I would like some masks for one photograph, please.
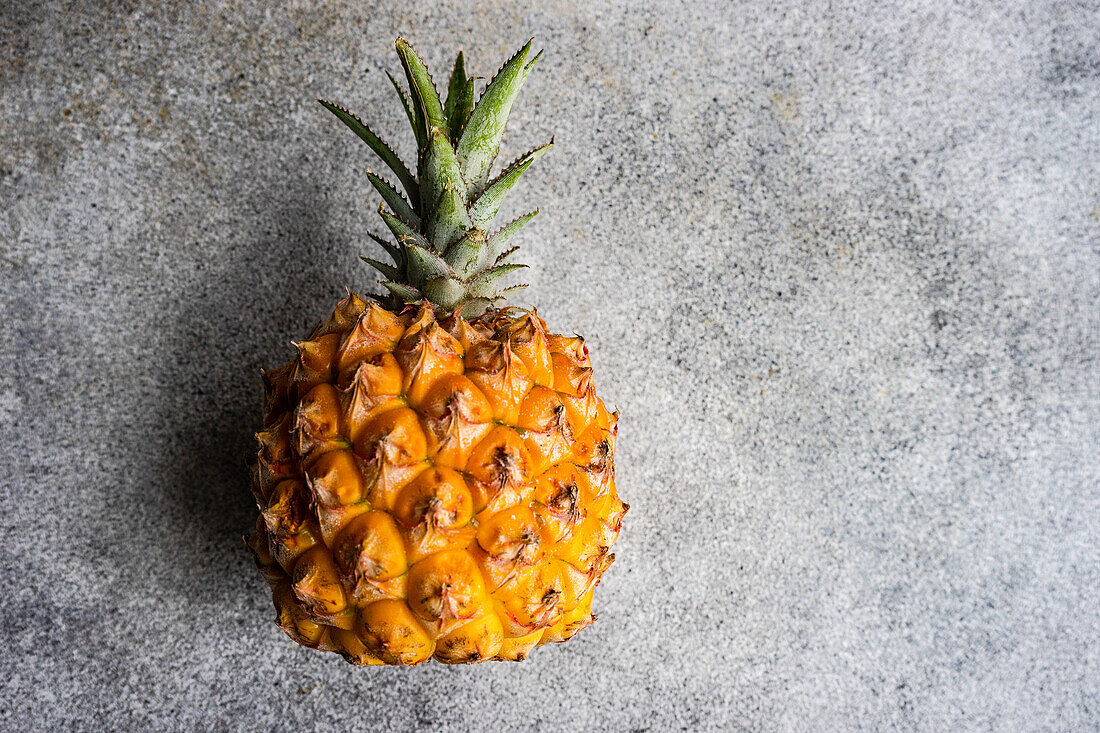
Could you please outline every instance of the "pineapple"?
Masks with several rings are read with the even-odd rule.
[[[593,593],[615,556],[610,552],[628,506],[618,498],[613,480],[617,416],[596,396],[588,352],[581,337],[551,334],[536,311],[503,306],[504,297],[523,286],[500,287],[501,279],[523,265],[511,263],[511,238],[538,210],[491,231],[490,222],[517,179],[553,142],[534,148],[490,178],[511,105],[538,57],[529,58],[530,41],[505,63],[474,102],[474,84],[459,53],[442,102],[423,62],[403,38],[395,42],[409,90],[392,78],[415,134],[419,156],[416,176],[359,118],[330,102],[320,101],[367,144],[394,173],[396,185],[368,170],[367,178],[384,200],[379,212],[396,243],[373,237],[392,256],[392,264],[363,258],[384,275],[385,294],[370,301],[350,292],[282,367],[263,374],[265,394],[258,455],[252,469],[252,490],[261,514],[247,542],[272,591],[279,626],[298,644],[339,653],[350,662],[364,665],[523,660],[534,646],[567,640],[592,622]]]

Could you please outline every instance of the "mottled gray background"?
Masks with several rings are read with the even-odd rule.
[[[32,3],[0,2],[0,528],[0,727],[524,729],[1094,729],[1100,726],[1100,169],[1100,11],[1095,3],[686,3],[663,0],[626,9],[610,3],[399,2],[369,3]],[[368,251],[375,205],[362,171],[375,163],[368,150],[311,100],[326,94],[363,113],[408,156],[412,141],[381,68],[397,69],[391,40],[405,33],[438,69],[463,47],[475,73],[488,74],[530,34],[547,50],[514,112],[505,157],[556,134],[559,145],[531,170],[505,215],[537,201],[544,213],[523,233],[533,301],[555,329],[583,332],[592,348],[602,394],[622,410],[619,487],[633,508],[597,602],[600,621],[571,644],[540,650],[525,664],[366,670],[292,645],[273,624],[269,597],[239,538],[255,517],[243,467],[257,423],[259,367],[276,365],[349,286],[368,289],[372,277],[355,256]]]

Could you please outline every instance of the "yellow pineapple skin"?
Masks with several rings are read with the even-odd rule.
[[[592,603],[595,588],[615,557],[611,552],[628,506],[615,493],[614,460],[617,414],[609,412],[595,392],[591,365],[582,338],[550,334],[536,312],[516,308],[496,309],[470,321],[451,314],[439,322],[430,304],[393,313],[350,292],[286,365],[264,375],[264,418],[251,485],[261,515],[246,542],[272,591],[279,626],[298,644],[341,654],[349,663],[415,665],[434,659],[447,664],[524,659],[534,646],[567,640],[594,621]]]

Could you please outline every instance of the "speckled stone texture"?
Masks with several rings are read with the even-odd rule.
[[[1095,3],[688,3],[518,3],[210,4],[0,2],[0,575],[0,728],[580,730],[1095,729],[1100,723],[1100,14]],[[325,94],[363,113],[408,156],[412,138],[381,69],[397,69],[391,40],[405,33],[438,70],[462,47],[474,72],[486,75],[531,34],[546,51],[513,113],[504,158],[557,134],[557,147],[530,170],[504,216],[536,201],[544,211],[521,235],[532,286],[521,302],[536,303],[552,328],[588,337],[602,394],[620,409],[619,490],[633,506],[596,604],[600,620],[570,644],[539,649],[527,663],[365,670],[291,644],[274,625],[270,596],[239,538],[255,518],[244,465],[259,418],[259,367],[276,365],[349,286],[368,289],[373,278],[355,256],[372,251],[364,232],[379,227],[364,169],[378,162],[312,98]]]

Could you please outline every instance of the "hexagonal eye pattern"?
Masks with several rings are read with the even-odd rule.
[[[614,487],[615,414],[608,412],[595,392],[588,352],[581,339],[550,334],[536,313],[510,307],[468,321],[453,315],[440,323],[429,305],[395,315],[351,293],[287,364],[265,374],[264,426],[251,482],[262,515],[247,544],[271,587],[280,625],[292,639],[306,646],[337,652],[354,664],[418,664],[433,658],[445,663],[524,659],[534,646],[567,639],[592,622],[592,592],[614,557],[611,551],[627,508]]]

